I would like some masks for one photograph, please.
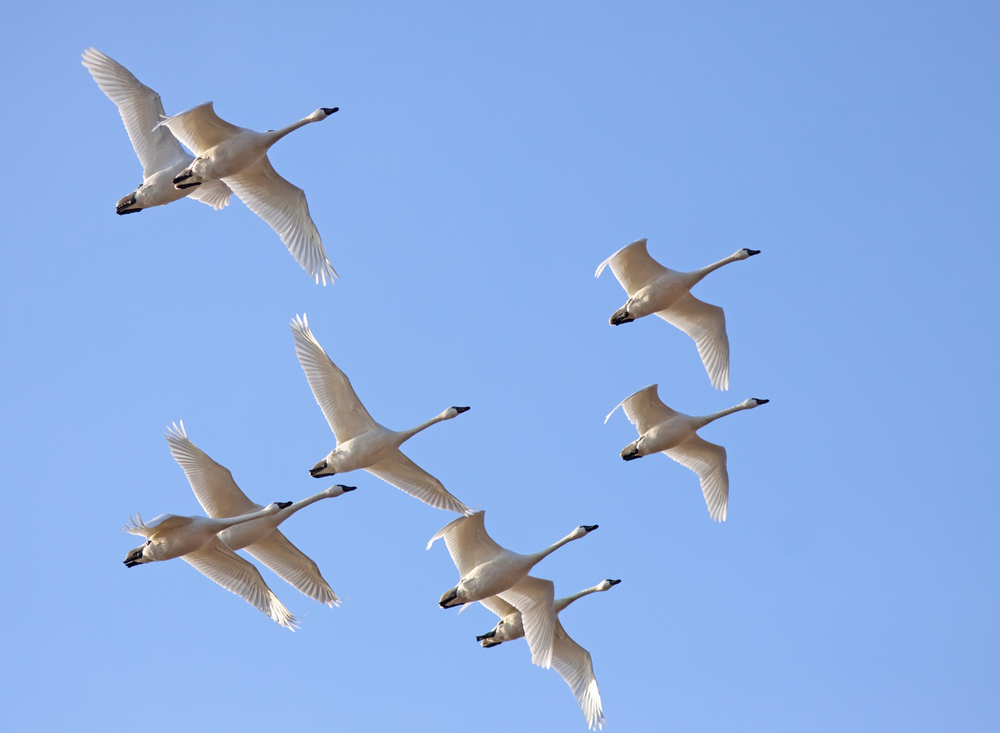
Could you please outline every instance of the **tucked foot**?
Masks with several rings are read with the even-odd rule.
[[[198,183],[194,183],[175,185],[175,189],[176,188],[180,190],[184,190],[198,186],[202,185],[199,181]]]
[[[181,182],[190,178],[193,176],[193,172],[191,169],[187,169],[179,174],[179,175],[172,179],[172,182],[175,186]]]
[[[636,446],[632,445],[622,450],[621,457],[626,461],[634,460],[640,458],[639,452]]]
[[[496,633],[496,628],[490,631],[483,635],[477,636],[476,639],[478,642],[482,642],[483,640],[495,637]]]
[[[618,310],[610,319],[610,324],[615,326],[620,325],[636,320],[628,315],[627,306]]]
[[[328,465],[328,461],[325,459],[313,466],[309,471],[310,475],[315,478],[322,478],[320,477],[335,475],[334,471],[326,472],[325,470]]]

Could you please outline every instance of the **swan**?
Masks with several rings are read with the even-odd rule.
[[[175,175],[172,182],[180,191],[222,180],[245,204],[274,230],[296,260],[317,284],[331,282],[338,276],[327,256],[317,229],[311,218],[304,192],[283,178],[275,171],[266,154],[269,148],[286,135],[308,124],[321,121],[338,111],[338,107],[318,109],[310,115],[286,127],[261,133],[230,124],[216,115],[211,101],[159,122],[166,127],[197,156],[189,165]]]
[[[471,409],[467,407],[450,407],[437,416],[409,430],[393,431],[375,422],[357,396],[348,378],[332,361],[312,334],[305,315],[290,322],[297,356],[313,393],[336,438],[337,447],[310,469],[310,475],[316,478],[363,469],[433,507],[468,515],[471,510],[444,488],[441,482],[419,467],[398,449],[401,444],[418,433],[436,423],[453,418]]]
[[[232,526],[219,533],[219,537],[226,546],[235,551],[243,549],[305,595],[331,607],[339,605],[339,599],[322,575],[316,564],[291,543],[276,527],[301,509],[323,499],[338,497],[357,488],[352,486],[335,485],[306,499],[288,505],[275,514]],[[228,469],[217,463],[190,441],[181,420],[179,427],[175,422],[165,435],[172,455],[183,470],[200,504],[210,518],[235,517],[259,510],[261,506],[250,500],[237,485]]]
[[[116,213],[120,215],[135,213],[147,208],[165,205],[188,196],[219,210],[227,205],[232,192],[224,182],[216,181],[193,190],[178,190],[173,183],[173,178],[189,167],[194,158],[184,150],[169,129],[159,127],[159,122],[165,115],[159,94],[143,84],[123,66],[93,47],[82,52],[82,62],[100,88],[118,108],[135,151],[143,167],[143,182],[131,193],[120,199],[116,206]]]
[[[552,666],[553,641],[557,619],[554,607],[554,596],[552,582],[527,576],[532,567],[554,551],[571,541],[579,539],[597,529],[599,525],[581,526],[543,551],[525,555],[512,552],[498,545],[486,532],[483,511],[478,511],[452,521],[431,538],[427,546],[428,550],[438,538],[443,538],[461,577],[459,584],[442,595],[438,604],[445,609],[497,596],[521,613],[525,637],[532,654],[532,663],[545,668]]]
[[[212,518],[163,514],[144,524],[139,511],[121,531],[146,538],[146,543],[128,552],[124,563],[127,568],[180,557],[218,584],[241,597],[284,627],[294,631],[298,622],[267,586],[256,567],[236,554],[218,536],[220,532],[235,525],[274,515],[291,504],[291,502],[272,503],[260,511],[229,518]]]
[[[684,332],[694,340],[703,363],[714,388],[727,391],[729,384],[729,346],[723,309],[703,302],[691,295],[689,290],[708,274],[725,265],[759,254],[761,250],[741,249],[720,261],[691,272],[677,272],[664,267],[649,256],[646,246],[647,238],[642,238],[620,249],[599,265],[594,277],[599,277],[606,266],[610,265],[612,271],[629,296],[628,302],[611,316],[611,325],[620,325],[654,313]]]
[[[568,635],[557,617],[553,646],[552,665],[570,687],[587,720],[589,729],[601,728],[605,723],[599,692],[593,670],[591,655]],[[476,637],[483,647],[490,648],[524,636],[523,626],[520,613],[515,608],[495,595],[479,602],[502,618],[495,628],[483,635]],[[556,615],[576,600],[586,595],[609,590],[622,581],[607,579],[599,584],[578,592],[568,597],[555,600],[553,605]]]
[[[725,448],[704,440],[696,434],[697,430],[722,417],[738,411],[753,409],[770,401],[766,399],[751,398],[740,404],[706,416],[691,416],[672,410],[658,398],[657,385],[653,384],[629,396],[613,409],[605,419],[605,424],[618,407],[622,407],[629,420],[636,426],[640,437],[621,450],[621,457],[628,461],[661,452],[699,475],[701,487],[711,518],[716,521],[726,521],[729,483]]]

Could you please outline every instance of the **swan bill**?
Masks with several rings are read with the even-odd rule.
[[[293,502],[289,501],[287,502],[275,502],[276,505],[282,510],[292,505]]]
[[[457,585],[456,587],[444,593],[439,602],[439,606],[443,608],[449,608],[464,605],[464,602],[451,603],[457,600],[458,594]]]
[[[452,409],[456,410],[457,414],[461,414],[470,410],[472,408],[469,406],[464,406],[460,407],[455,405]]]
[[[315,478],[320,478],[326,476],[336,475],[334,471],[324,472],[328,466],[328,461],[325,459],[313,466],[309,471],[310,475]]]
[[[753,398],[759,407],[759,405],[767,404],[770,400],[769,399],[765,399]]]
[[[642,457],[639,453],[637,446],[631,444],[621,451],[621,456],[625,461],[629,461],[637,459]]]
[[[123,215],[132,213],[136,213],[143,210],[140,208],[129,209],[129,207],[136,204],[136,192],[133,192],[116,203],[116,213],[119,215]]]
[[[193,183],[176,185],[175,188],[180,190],[184,190],[202,185],[199,181],[198,183]]]
[[[334,107],[332,108],[321,108],[324,113],[328,116],[333,114],[339,111],[339,107]]]
[[[483,642],[484,640],[493,638],[496,634],[496,628],[495,628],[485,634],[477,636],[476,639],[477,642]],[[484,645],[485,646],[492,646],[499,645],[499,643],[492,643],[494,644]]]
[[[172,179],[172,183],[176,186],[181,182],[190,178],[194,175],[192,170],[188,168],[177,176]]]
[[[140,560],[141,560],[145,546],[144,546],[131,551],[130,551],[123,563],[127,568],[131,568],[141,564]]]
[[[630,317],[627,310],[627,306],[615,312],[610,319],[609,323],[616,326],[632,322],[636,319]]]
[[[582,528],[588,533],[589,533],[599,528],[599,525],[595,524],[596,525],[589,525],[591,526],[583,525]]]
[[[621,579],[611,580],[613,579],[607,579],[606,583],[607,582],[612,586],[622,583]]]
[[[744,248],[744,252],[745,250],[748,254],[748,257],[757,255],[761,253],[761,251],[759,250],[753,250],[748,248]]]

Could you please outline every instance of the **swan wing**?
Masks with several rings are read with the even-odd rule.
[[[653,384],[630,395],[611,411],[605,419],[605,424],[618,407],[622,407],[627,417],[637,428],[640,435],[657,425],[661,424],[681,414],[666,406],[658,397],[657,384]]]
[[[699,475],[702,490],[711,518],[716,521],[725,521],[727,514],[729,483],[727,467],[727,455],[724,447],[708,442],[696,435],[675,447],[662,452],[666,455]]]
[[[511,614],[518,613],[516,608],[502,599],[498,596],[492,596],[478,601],[485,607],[502,619]]]
[[[598,687],[594,674],[591,656],[589,652],[578,644],[567,634],[557,619],[553,647],[552,665],[571,689],[586,718],[589,729],[600,728],[605,724]]]
[[[630,297],[666,273],[670,270],[656,262],[648,253],[646,246],[647,240],[643,238],[635,241],[616,252],[598,266],[595,277],[599,277],[606,266],[610,265],[613,273]]]
[[[339,606],[339,599],[322,575],[316,563],[298,549],[276,528],[267,537],[244,548],[248,553],[302,593],[330,607]]]
[[[182,558],[200,572],[224,588],[241,597],[284,627],[293,630],[297,627],[297,621],[268,587],[255,566],[232,551],[216,536],[200,550],[182,556]]]
[[[485,512],[481,510],[454,520],[436,533],[427,544],[428,550],[437,539],[443,538],[450,554],[460,574],[463,578],[480,565],[506,552],[487,533],[484,522]]]
[[[291,322],[296,353],[315,398],[338,442],[342,443],[378,426],[357,396],[348,378],[331,360],[310,331],[305,315]]]
[[[158,125],[168,127],[173,135],[198,156],[211,148],[243,131],[243,129],[221,119],[214,111],[213,102],[207,102],[170,117],[160,120]]]
[[[228,205],[232,191],[223,181],[220,180],[216,181],[209,181],[193,189],[189,197],[210,206],[216,210],[221,209]]]
[[[165,117],[160,95],[140,82],[132,73],[109,57],[94,48],[88,48],[82,53],[83,63],[101,90],[117,106],[133,147],[144,169],[144,179],[181,161],[191,159],[169,129],[159,127],[160,120]]]
[[[265,154],[258,162],[235,175],[223,179],[240,199],[275,231],[295,259],[317,284],[321,281],[324,286],[338,276],[328,258],[318,231],[311,217],[304,191],[278,175]]]
[[[657,312],[656,315],[683,331],[695,341],[700,357],[715,389],[727,390],[729,385],[729,344],[726,328],[724,310],[720,307],[708,304],[687,293],[665,310]]]
[[[552,581],[527,576],[507,590],[498,594],[500,598],[515,607],[521,614],[526,639],[532,654],[532,663],[543,668],[548,668],[552,665],[554,636],[557,620],[554,608],[554,586]]]
[[[392,455],[365,469],[370,473],[427,504],[433,507],[466,515],[471,511],[468,507],[449,492],[440,481],[422,469],[398,449]]]
[[[175,423],[165,435],[172,455],[183,470],[200,504],[209,517],[217,518],[238,516],[261,510],[260,506],[250,500],[237,485],[228,469],[213,460],[190,441],[181,421],[179,426]]]

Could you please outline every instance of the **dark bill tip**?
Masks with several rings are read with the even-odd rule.
[[[468,411],[472,408],[469,406],[456,406],[452,408],[454,409],[460,414]]]
[[[596,524],[588,526],[584,525],[583,527],[588,533],[595,530],[600,526]]]
[[[356,490],[357,486],[348,486],[340,485],[342,490],[342,491],[347,492],[351,491]]]
[[[333,114],[339,111],[339,107],[335,107],[331,108],[321,108],[328,116]]]
[[[744,249],[748,254],[748,256],[752,256],[760,254],[761,250],[753,250],[748,248],[744,248]]]

